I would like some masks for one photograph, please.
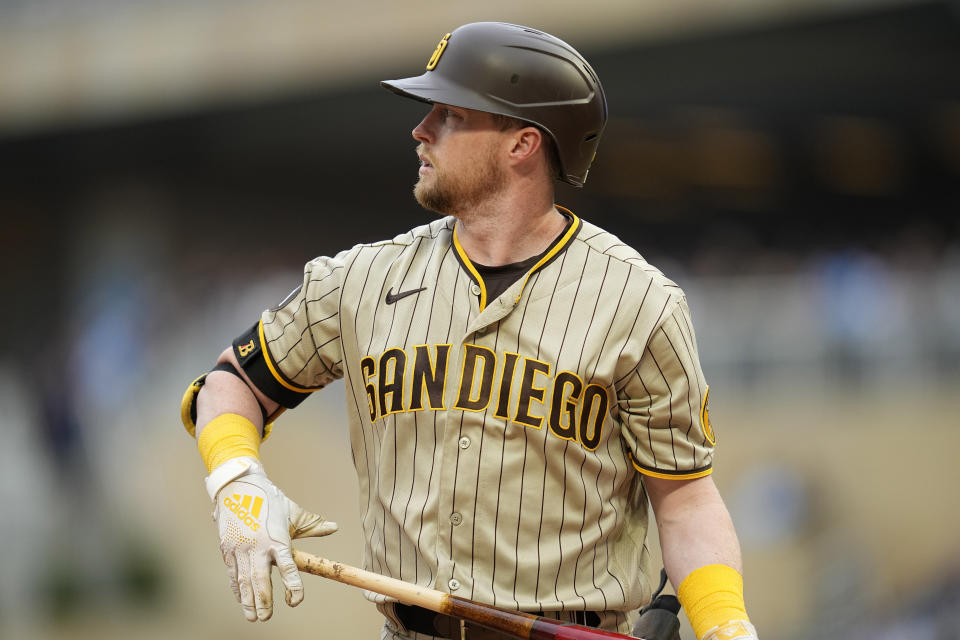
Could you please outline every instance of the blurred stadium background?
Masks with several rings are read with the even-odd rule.
[[[378,89],[377,80],[416,73],[442,34],[467,21],[497,19],[543,28],[575,44],[594,64],[608,92],[612,119],[585,190],[561,189],[557,201],[621,236],[686,289],[694,315],[720,443],[715,476],[737,523],[744,550],[748,608],[765,640],[821,638],[960,639],[960,557],[958,501],[960,301],[960,3],[895,0],[673,0],[426,2],[253,0],[0,0],[0,293],[7,309],[0,338],[0,638],[376,637],[381,619],[354,589],[306,576],[307,600],[295,611],[281,605],[268,625],[246,624],[227,589],[196,448],[179,426],[178,407],[186,383],[209,366],[224,345],[297,283],[303,261],[361,242],[393,236],[426,219],[409,194],[417,169],[410,132],[424,109]],[[293,498],[341,523],[342,533],[302,547],[352,564],[360,561],[358,509],[341,403],[342,386],[335,386],[282,419],[263,456],[272,476]]]

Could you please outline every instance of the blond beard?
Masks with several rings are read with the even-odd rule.
[[[467,176],[442,176],[435,168],[433,183],[429,185],[421,178],[414,187],[414,195],[419,204],[425,208],[440,214],[462,217],[478,207],[485,201],[502,190],[506,180],[505,172],[501,166],[494,161],[491,153],[480,169]]]

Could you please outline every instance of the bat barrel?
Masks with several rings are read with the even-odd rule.
[[[489,629],[500,631],[521,639],[534,639],[533,630],[540,618],[532,614],[495,608],[466,599],[455,596],[448,596],[442,613],[455,617],[464,619]]]

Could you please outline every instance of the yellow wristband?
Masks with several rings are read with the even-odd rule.
[[[677,591],[678,598],[686,612],[697,638],[702,638],[710,629],[734,620],[748,621],[744,603],[742,576],[734,569],[726,565],[712,564],[694,570],[682,581]]]
[[[255,425],[248,419],[237,414],[220,414],[208,423],[202,430],[196,444],[209,472],[226,461],[236,457],[247,456],[259,459],[258,454],[261,437]]]

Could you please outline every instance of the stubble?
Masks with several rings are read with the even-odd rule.
[[[483,160],[474,164],[470,171],[463,171],[458,174],[448,173],[435,169],[432,178],[428,181],[421,177],[414,187],[414,195],[418,203],[424,208],[442,215],[450,215],[461,217],[478,208],[485,201],[502,190],[506,178],[504,169],[496,162],[494,154],[491,152],[484,155]]]

